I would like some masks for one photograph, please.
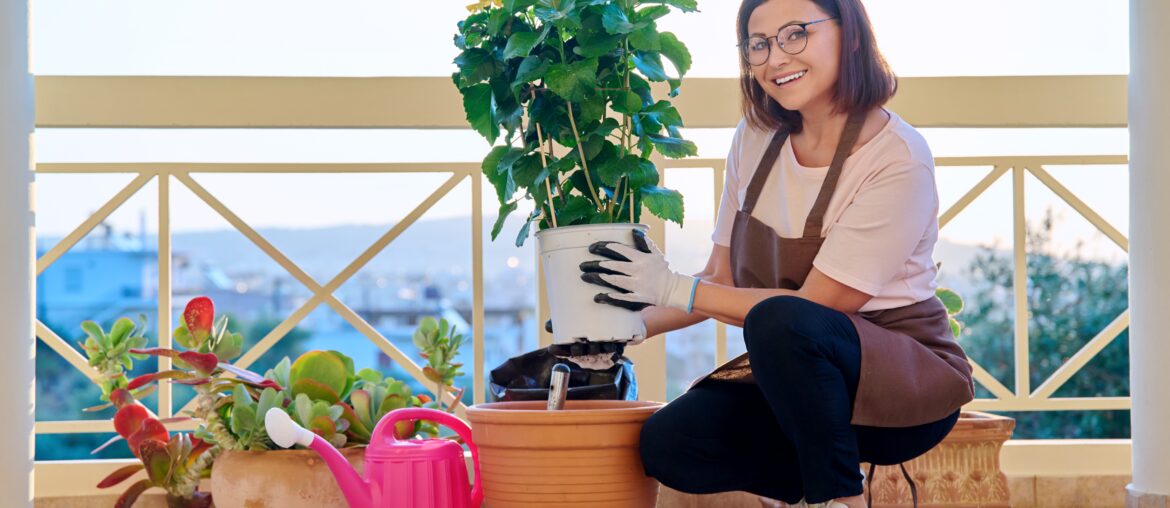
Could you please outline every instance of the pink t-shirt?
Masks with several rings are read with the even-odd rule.
[[[826,212],[822,234],[826,238],[814,262],[815,267],[832,279],[875,297],[859,310],[866,311],[900,307],[933,297],[936,287],[936,268],[931,254],[938,237],[938,201],[932,153],[923,137],[896,114],[887,110],[891,117],[882,129],[844,162],[838,185]],[[799,164],[794,155],[790,139],[786,141],[762,191],[753,215],[782,237],[801,237],[807,219],[829,167],[807,167]],[[742,206],[749,184],[773,133],[756,129],[741,121],[737,128],[727,160],[724,191],[712,240],[719,245],[729,246],[735,214]]]

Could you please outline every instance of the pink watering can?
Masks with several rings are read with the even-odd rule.
[[[483,501],[477,448],[471,439],[471,429],[464,421],[448,413],[428,408],[401,408],[388,413],[376,425],[365,453],[364,476],[359,476],[338,450],[321,437],[295,423],[282,409],[272,408],[265,414],[265,424],[269,437],[279,446],[286,448],[299,444],[309,447],[320,455],[333,474],[351,508],[478,508]],[[476,481],[473,489],[469,485],[462,446],[448,439],[398,440],[394,434],[395,422],[417,420],[434,421],[456,431],[471,449]]]

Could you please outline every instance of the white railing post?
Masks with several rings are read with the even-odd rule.
[[[0,433],[0,456],[6,457],[0,463],[0,490],[5,496],[4,505],[32,507],[35,439],[34,430],[35,408],[35,339],[33,325],[34,278],[33,221],[31,195],[33,182],[32,139],[34,128],[34,87],[29,65],[29,0],[4,0],[0,5],[0,195],[0,240],[4,247],[0,252],[0,286],[5,294],[0,310],[0,332],[7,354],[0,356],[5,389],[0,391],[0,406],[8,410],[4,432]]]
[[[1170,266],[1165,261],[1165,253],[1170,250],[1170,233],[1164,221],[1170,212],[1170,205],[1164,197],[1170,190],[1170,146],[1165,142],[1170,135],[1170,63],[1164,49],[1170,46],[1170,33],[1164,25],[1170,18],[1170,4],[1162,0],[1130,0],[1130,64],[1128,108],[1130,143],[1130,257],[1129,300],[1131,308],[1130,341],[1130,368],[1133,477],[1128,492],[1130,506],[1165,506],[1170,503],[1170,437],[1165,430],[1170,417],[1170,401],[1165,391],[1170,384],[1170,369],[1165,368],[1170,359],[1170,343],[1166,340],[1163,314],[1170,301],[1166,291],[1170,284]]]

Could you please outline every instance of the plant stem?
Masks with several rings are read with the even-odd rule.
[[[546,190],[546,199],[550,213],[551,224],[554,228],[558,227],[557,222],[557,218],[553,201],[554,201],[550,182],[551,174],[544,179]],[[547,171],[548,165],[545,152],[543,150],[544,140],[539,122],[535,122],[535,126],[538,137],[538,151],[540,154],[543,168]]]
[[[582,143],[578,132],[572,107],[572,102],[566,100],[568,115],[575,140],[576,140],[577,149],[588,186],[596,205],[598,209],[604,209],[598,194],[590,176]]]

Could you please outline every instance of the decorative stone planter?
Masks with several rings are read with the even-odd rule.
[[[211,488],[215,508],[348,508],[347,503],[330,471],[317,453],[310,450],[274,450],[270,451],[226,451],[217,457],[212,467]],[[341,453],[361,474],[363,470],[365,447],[340,449]]]
[[[646,476],[640,459],[639,446],[642,424],[663,404],[651,402],[602,400],[592,401],[569,400],[562,411],[547,411],[545,401],[503,402],[476,405],[467,409],[467,416],[472,426],[473,439],[479,448],[485,507],[491,508],[546,508],[567,507],[646,508],[655,506],[658,487],[657,480]]]
[[[953,429],[939,445],[925,454],[904,464],[917,486],[920,507],[1011,507],[1006,475],[1000,469],[1000,453],[1004,442],[1010,438],[1015,425],[1015,419],[981,412],[964,411]],[[912,507],[911,493],[899,466],[877,466],[872,483],[874,507]],[[864,464],[863,469],[868,471],[869,464]]]

